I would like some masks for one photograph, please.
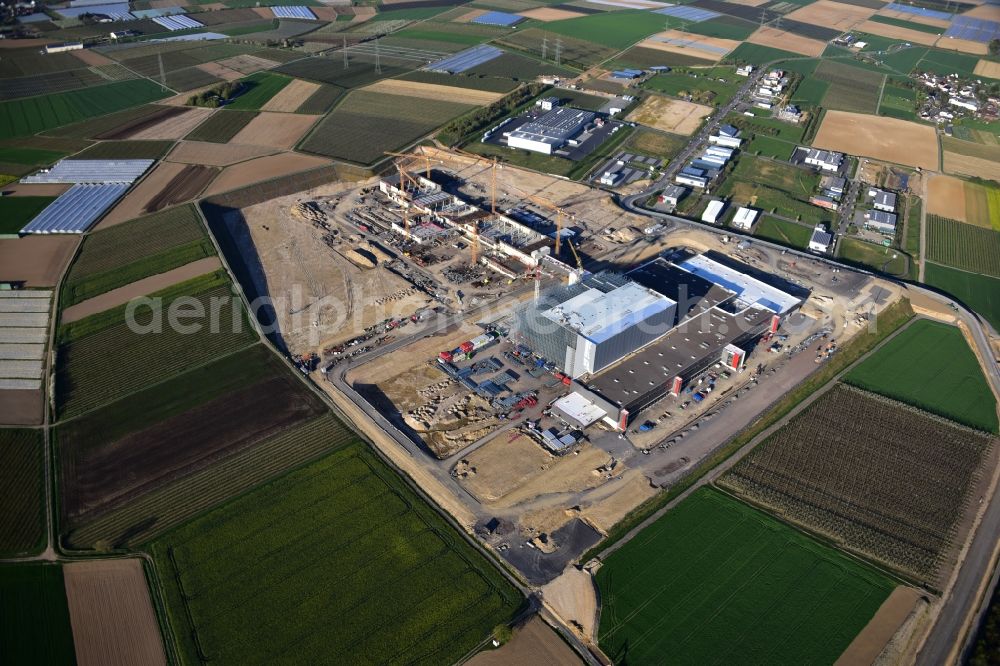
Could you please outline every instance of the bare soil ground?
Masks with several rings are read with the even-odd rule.
[[[292,353],[312,352],[359,335],[365,328],[383,320],[393,314],[408,315],[427,304],[427,298],[416,293],[378,305],[377,300],[406,290],[410,285],[384,268],[361,269],[322,241],[322,231],[310,223],[291,215],[290,209],[296,202],[338,194],[354,187],[354,183],[334,183],[307,192],[274,199],[242,210],[265,275],[270,296],[286,305],[275,308],[282,336]],[[377,381],[375,370],[365,365],[366,381]],[[410,359],[405,355],[394,360],[395,374],[402,371],[400,363]],[[345,251],[354,247],[349,241],[338,246]]]
[[[261,107],[261,111],[284,112],[293,112],[320,87],[318,84],[298,79],[294,79],[265,104]]]
[[[61,323],[70,323],[99,312],[124,304],[133,299],[150,294],[170,286],[216,270],[222,266],[218,257],[206,257],[169,271],[142,279],[71,306],[62,311]]]
[[[32,235],[14,239],[0,239],[0,281],[25,282],[28,287],[54,286],[73,255],[80,240],[79,235],[56,236]]]
[[[965,183],[959,179],[943,175],[933,175],[928,182],[927,213],[961,221],[967,221],[965,202]]]
[[[534,614],[528,622],[516,629],[513,638],[499,649],[487,649],[477,654],[465,663],[471,666],[506,666],[510,664],[560,666],[576,666],[583,663],[573,650],[538,616]]]
[[[943,163],[945,171],[949,173],[986,178],[1000,181],[1000,163],[993,160],[963,155],[945,150]]]
[[[854,664],[872,664],[910,615],[921,595],[917,590],[904,586],[898,586],[892,592],[866,626],[854,639],[835,663],[835,666],[848,666]]]
[[[977,64],[974,70],[974,74],[993,78],[1000,78],[1000,63],[997,62],[980,59]]]
[[[851,29],[875,13],[876,9],[826,0],[819,0],[787,14],[786,18],[815,25],[846,31]]]
[[[956,51],[976,55],[988,55],[988,50],[987,44],[970,40],[959,39],[947,37],[942,37],[933,45],[937,48]]]
[[[262,111],[255,117],[231,139],[230,144],[245,144],[268,147],[278,149],[291,149],[321,116],[282,113]]]
[[[196,67],[209,74],[223,79],[227,81],[230,81],[242,78],[243,75],[237,71],[221,65],[215,62],[210,62],[198,65]]]
[[[171,162],[160,162],[137,185],[133,187],[123,199],[118,202],[98,224],[94,229],[104,229],[138,217],[147,207],[152,199],[156,197],[177,177],[189,166]]]
[[[385,79],[364,88],[364,90],[408,97],[478,105],[490,104],[504,95],[500,93],[451,86],[394,79]]]
[[[563,9],[558,9],[550,7],[539,7],[539,8],[518,12],[519,14],[528,18],[546,22],[562,20],[584,16],[584,13]]]
[[[877,12],[878,15],[915,22],[931,26],[942,28],[942,32],[950,25],[950,21],[929,17],[922,16],[918,14],[887,9],[882,9]]]
[[[676,30],[668,30],[657,34],[656,37],[669,38],[675,40],[682,40],[682,43],[667,43],[651,38],[639,43],[640,47],[682,54],[714,61],[718,60],[741,44],[739,41],[717,38],[698,36]],[[726,52],[719,52],[720,48]],[[718,48],[705,48],[705,46]]]
[[[891,118],[833,110],[828,110],[813,143],[815,147],[833,150],[936,171],[938,164],[938,142],[934,128],[912,122]]]
[[[579,625],[578,634],[589,640],[593,640],[597,627],[597,613],[598,607],[596,589],[590,572],[579,570],[574,566],[569,566],[560,576],[543,587],[541,591],[543,602],[565,621]]]
[[[249,55],[240,55],[216,61],[219,65],[236,71],[245,75],[277,66],[280,63],[257,56]],[[269,12],[270,10],[263,8],[264,10]]]
[[[190,108],[181,113],[149,127],[133,133],[127,138],[135,140],[176,140],[184,137],[213,113],[213,109],[195,108]]]
[[[227,166],[278,152],[277,150],[263,146],[230,143],[226,144],[192,141],[180,141],[165,159],[171,162],[212,166]]]
[[[81,50],[76,50],[71,52],[73,55],[85,63],[92,66],[97,66],[114,63],[115,61],[97,52],[90,49],[83,49]]]
[[[826,48],[826,43],[816,39],[812,39],[782,30],[766,26],[760,28],[750,35],[746,41],[752,43],[793,52],[812,57],[819,57]]]
[[[0,391],[0,424],[7,425],[40,425],[43,421],[44,392],[40,389],[30,390],[18,390],[9,389]]]
[[[712,108],[707,106],[679,100],[675,100],[657,95],[651,95],[643,101],[639,107],[629,114],[628,120],[658,129],[682,135],[690,135],[696,131],[705,117],[711,114]]]
[[[62,194],[72,187],[72,184],[22,184],[15,181],[0,188],[4,196],[37,196],[56,197]]]
[[[348,375],[348,380],[353,382],[362,380],[369,383],[380,384],[396,383],[395,379],[425,364],[427,360],[436,356],[442,349],[453,348],[460,343],[473,337],[481,332],[481,328],[469,323],[458,325],[409,345],[404,349],[376,358],[353,370]],[[423,380],[414,381],[409,389],[401,386],[397,387],[401,399],[417,400],[416,390],[443,376],[436,370],[434,376],[428,373]]]
[[[623,479],[607,487],[608,493],[596,501],[591,501],[589,505],[582,506],[581,517],[599,531],[606,534],[613,526],[619,522],[630,512],[647,499],[653,496],[657,491],[650,483],[646,476],[640,470],[635,469],[624,472]]]
[[[152,198],[143,209],[143,213],[154,212],[176,204],[188,201],[196,197],[211,181],[218,172],[216,168],[198,165],[188,165],[182,172],[178,174],[164,187],[162,191]]]
[[[600,486],[608,481],[606,476],[594,471],[610,461],[610,456],[603,450],[591,445],[585,445],[579,448],[579,455],[568,454],[557,458],[544,474],[537,474],[526,479],[524,483],[508,492],[503,498],[492,504],[502,507],[511,507],[517,504],[528,502],[542,495],[553,493],[574,493]],[[616,475],[624,470],[620,464],[615,471]]]
[[[488,10],[479,9],[475,9],[469,11],[454,19],[453,18],[453,22],[460,23],[468,23],[474,19],[487,13]]]
[[[274,155],[255,159],[227,167],[205,192],[206,196],[223,192],[257,182],[291,174],[324,165],[330,162],[326,159],[289,152],[285,152]]]
[[[555,457],[530,438],[518,432],[500,432],[491,441],[464,458],[459,467],[464,470],[463,484],[480,502],[493,502],[501,499],[536,475],[541,474],[554,463]]]
[[[135,665],[154,666],[167,663],[158,625],[150,598],[141,559],[124,559],[71,562],[64,566],[64,578],[77,662],[81,666],[126,666]]]
[[[868,20],[861,24],[858,29],[864,32],[891,38],[909,41],[910,42],[929,46],[934,44],[938,39],[938,35],[898,26]]]

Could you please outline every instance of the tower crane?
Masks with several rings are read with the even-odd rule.
[[[421,159],[424,163],[425,175],[426,179],[431,179],[431,159],[429,155],[413,153],[402,153],[387,151],[384,154],[399,158],[408,159],[416,161]],[[437,163],[441,163],[441,160],[433,160]]]

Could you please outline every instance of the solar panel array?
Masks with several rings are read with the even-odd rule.
[[[512,26],[524,20],[524,17],[517,14],[495,11],[491,11],[472,19],[471,23],[486,25],[490,25],[506,27]]]
[[[41,388],[41,382],[51,306],[52,290],[9,290],[0,292],[0,389],[32,390]]]
[[[77,18],[85,14],[94,14],[106,16],[116,21],[127,21],[135,18],[130,12],[128,3],[117,3],[93,4],[82,6],[75,6],[67,8],[55,9],[57,13],[65,18]]]
[[[63,159],[56,163],[51,169],[34,174],[21,179],[21,183],[132,183],[150,168],[156,160],[149,159],[88,160]]]
[[[276,6],[270,8],[276,18],[290,18],[316,20],[315,14],[306,6]]]
[[[202,23],[184,15],[177,16],[169,16],[153,17],[152,20],[170,31],[174,31],[205,27]]]
[[[462,72],[494,59],[504,54],[501,49],[487,45],[479,45],[427,65],[424,70],[453,74]]]
[[[885,9],[918,15],[928,18],[932,18],[944,20],[952,20],[952,14],[945,12],[933,10],[925,8],[897,3],[891,3],[885,6]]]
[[[699,22],[715,18],[722,15],[716,12],[696,7],[684,6],[674,6],[653,11],[655,13],[689,21]]]
[[[126,183],[80,184],[73,186],[48,206],[21,230],[21,234],[47,234],[82,233],[88,230],[132,185]]]
[[[959,16],[954,19],[943,36],[948,37],[985,43],[989,43],[992,39],[1000,38],[1000,22]]]

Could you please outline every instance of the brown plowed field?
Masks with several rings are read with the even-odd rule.
[[[78,666],[156,666],[167,663],[159,628],[150,598],[141,559],[132,558],[67,563],[63,568],[63,574]]]
[[[213,62],[197,65],[196,67],[209,74],[227,81],[235,80],[244,77],[241,73]]]
[[[978,62],[974,70],[975,75],[993,78],[1000,78],[1000,63],[981,59]]]
[[[910,42],[929,46],[934,44],[938,39],[938,35],[928,33],[899,26],[891,25],[873,21],[866,21],[860,25],[858,29],[864,32],[891,38],[905,40]]]
[[[114,206],[95,228],[95,230],[102,230],[140,216],[147,206],[149,201],[156,196],[176,177],[185,169],[186,165],[169,162],[161,162],[128,192],[126,196]]]
[[[363,88],[363,90],[407,97],[452,102],[465,104],[484,105],[489,104],[503,97],[503,93],[463,88],[452,86],[395,79],[385,79]]]
[[[34,183],[22,184],[15,181],[0,188],[4,196],[34,196],[57,197],[65,192],[72,187],[72,184],[60,184]]]
[[[280,63],[257,56],[247,55],[239,55],[216,61],[222,66],[239,72],[246,75],[259,71],[272,68]]]
[[[927,213],[965,222],[967,221],[966,212],[965,184],[962,180],[948,176],[940,175],[934,175],[928,180]]]
[[[938,140],[933,127],[897,119],[842,111],[828,110],[825,115],[813,143],[815,147],[843,152],[935,171],[938,165]]]
[[[223,144],[194,141],[180,141],[166,158],[167,161],[212,166],[227,166],[278,152],[268,147],[233,143]]]
[[[72,257],[80,240],[80,235],[56,236],[35,235],[14,239],[0,239],[0,282],[12,282],[25,281],[28,287],[54,286]]]
[[[937,48],[956,51],[976,55],[988,55],[988,49],[986,44],[969,40],[942,37],[933,45]]]
[[[576,654],[537,614],[523,625],[515,630],[513,638],[499,649],[487,649],[477,654],[465,663],[469,666],[505,666],[511,664],[532,664],[552,666],[577,666],[584,663]]]
[[[786,18],[815,25],[846,31],[851,29],[875,13],[875,9],[826,0],[818,0],[818,1],[787,14]]]
[[[111,441],[100,432],[87,432],[88,422],[72,421],[59,430],[59,448],[63,494],[62,511],[68,525],[76,526],[115,506],[129,501],[277,433],[294,424],[325,412],[323,404],[315,397],[304,398],[297,379],[287,372],[276,372],[269,377],[239,390],[224,394],[198,406]]]
[[[295,79],[283,88],[262,107],[261,111],[282,112],[293,112],[319,88],[318,84],[297,79]]]
[[[819,57],[826,48],[826,43],[815,39],[808,38],[778,29],[766,26],[758,29],[747,38],[747,42],[784,50],[812,57]]]
[[[252,9],[259,17],[267,19],[274,18],[274,14],[272,10],[268,7],[256,7]]]
[[[66,324],[126,303],[132,299],[147,295],[173,285],[211,272],[221,267],[221,262],[217,256],[200,259],[172,270],[135,281],[125,286],[104,293],[65,309],[60,316],[61,323]]]
[[[163,106],[162,109],[152,114],[122,125],[110,131],[100,135],[94,138],[111,140],[126,139],[131,138],[131,134],[142,132],[161,123],[169,120],[184,113],[187,109],[177,106]]]
[[[81,50],[76,50],[71,52],[73,55],[85,63],[92,66],[97,66],[114,63],[115,61],[97,52],[90,49],[83,49]]]
[[[143,209],[143,213],[154,212],[175,204],[188,201],[196,197],[211,181],[218,172],[216,168],[199,165],[188,165],[165,186],[162,191],[151,199]]]
[[[329,160],[317,157],[303,155],[291,152],[285,152],[244,162],[224,169],[204,194],[208,196],[224,192],[253,183],[295,173],[309,169],[329,164]]]
[[[20,390],[6,389],[0,391],[0,423],[7,425],[40,425],[43,421],[44,392],[40,389],[30,390]]]
[[[137,132],[132,133],[128,138],[135,140],[176,140],[184,137],[213,113],[214,109],[196,108],[182,109],[183,112]],[[167,107],[173,109],[178,107]]]
[[[321,116],[313,115],[304,115],[268,112],[262,111],[247,124],[229,143],[236,144],[244,144],[269,147],[277,149],[291,149]]]

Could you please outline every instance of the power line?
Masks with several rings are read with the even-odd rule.
[[[347,48],[347,38],[345,34],[343,37],[343,65],[344,69],[349,69],[349,58]]]
[[[555,63],[558,67],[561,63],[561,57],[562,43],[560,38],[557,37],[555,47]]]

